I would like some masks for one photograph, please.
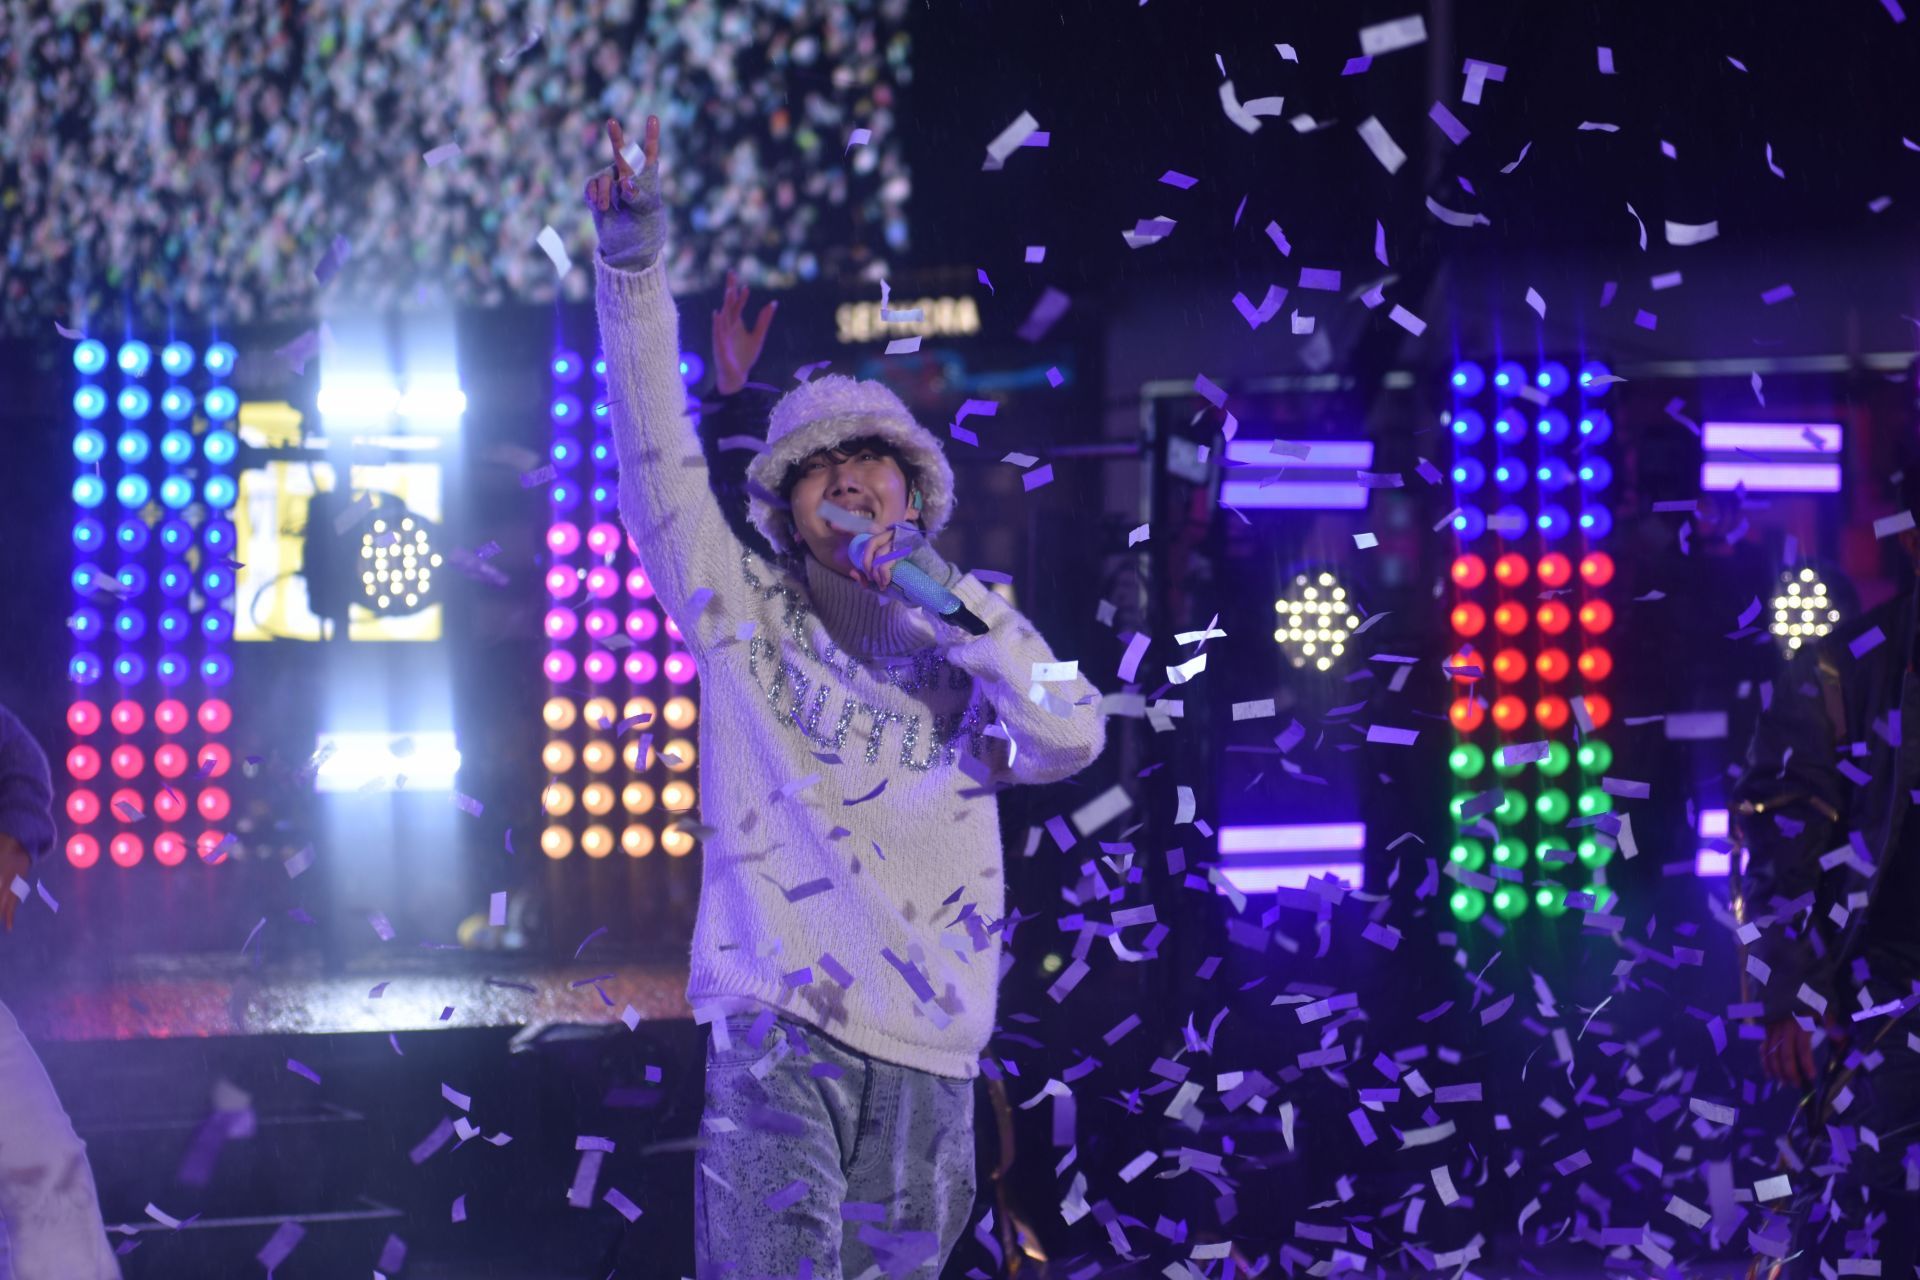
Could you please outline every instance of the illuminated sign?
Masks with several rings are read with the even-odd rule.
[[[904,322],[886,322],[881,319],[882,307],[878,301],[851,302],[840,305],[835,312],[837,342],[845,344],[862,343],[908,336],[965,336],[977,334],[981,327],[979,312],[972,297],[927,297],[909,301],[894,300],[887,309],[894,312],[920,312],[920,320]]]

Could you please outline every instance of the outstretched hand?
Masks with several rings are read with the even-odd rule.
[[[609,119],[606,125],[606,134],[613,153],[613,163],[592,175],[583,195],[593,214],[602,257],[608,264],[629,271],[644,270],[658,259],[665,241],[665,214],[661,196],[659,154],[660,123],[658,117],[649,115],[642,141],[643,164],[637,172],[624,155],[628,144],[619,121]]]
[[[1819,1080],[1812,1034],[1793,1017],[1787,1017],[1768,1024],[1760,1052],[1763,1075],[1770,1081],[1802,1089],[1811,1087]],[[1823,1027],[1837,1048],[1843,1048],[1846,1037],[1843,1027],[1829,1014],[1822,1019]]]
[[[743,318],[750,290],[730,271],[727,276],[725,296],[721,307],[713,312],[712,331],[717,391],[722,395],[732,395],[744,386],[762,351],[778,302],[770,301],[762,306],[753,325],[748,328]]]
[[[636,207],[640,196],[640,175],[650,170],[657,172],[660,125],[658,116],[648,116],[642,143],[643,167],[638,174],[624,156],[627,146],[623,129],[617,120],[608,119],[605,130],[613,152],[613,163],[611,167],[598,173],[589,181],[588,201],[597,212],[608,212],[615,208],[616,197],[626,207]]]

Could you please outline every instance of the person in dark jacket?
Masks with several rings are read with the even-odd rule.
[[[1777,1274],[1811,1276],[1841,1260],[1877,1256],[1884,1276],[1911,1276],[1920,1257],[1920,1194],[1914,1190],[1920,1154],[1920,867],[1920,673],[1916,673],[1916,608],[1920,601],[1920,529],[1897,534],[1908,564],[1896,597],[1801,650],[1762,692],[1763,709],[1730,801],[1746,864],[1733,878],[1746,998],[1762,1009],[1761,1067],[1768,1080],[1808,1092],[1794,1121],[1795,1135],[1822,1147],[1804,1167],[1829,1164],[1839,1170],[1829,1197],[1824,1179],[1803,1171],[1792,1178],[1794,1243]],[[1920,512],[1920,467],[1911,467],[1900,484],[1904,508]]]
[[[0,1259],[0,1272],[24,1280],[118,1280],[122,1272],[108,1242],[84,1142],[77,1136],[41,1063],[10,1011],[0,1004],[0,1220],[4,1220],[11,1272]],[[20,897],[15,885],[24,886],[35,862],[47,855],[56,841],[50,773],[44,751],[12,712],[0,705],[0,923],[10,932]]]

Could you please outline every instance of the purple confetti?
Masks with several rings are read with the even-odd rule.
[[[870,801],[878,797],[885,791],[888,784],[888,779],[883,778],[879,784],[866,794],[855,799],[842,800],[843,807],[849,807]]]
[[[834,888],[834,882],[829,877],[819,877],[783,891],[788,903],[796,903]]]
[[[1453,144],[1458,145],[1464,142],[1470,135],[1470,131],[1444,103],[1436,101],[1429,110],[1429,118]]]
[[[306,1233],[306,1228],[294,1222],[282,1222],[256,1256],[256,1260],[271,1273],[279,1265],[294,1251]]]
[[[819,965],[832,980],[844,988],[850,988],[855,981],[854,976],[829,953],[823,953],[819,960]]]
[[[328,250],[316,267],[314,272],[318,285],[325,286],[337,274],[351,254],[351,244],[345,237],[336,235]]]
[[[1037,301],[1026,319],[1016,332],[1021,339],[1030,343],[1036,343],[1042,340],[1069,310],[1072,301],[1068,295],[1056,288],[1049,286]]]
[[[779,1212],[791,1207],[804,1198],[810,1189],[810,1185],[806,1180],[796,1179],[781,1189],[766,1197],[763,1202],[770,1211]]]
[[[322,1084],[321,1076],[312,1069],[296,1059],[288,1058],[286,1064],[288,1070],[307,1079],[316,1085]]]

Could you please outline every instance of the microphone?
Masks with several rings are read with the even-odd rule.
[[[906,558],[891,562],[891,586],[907,602],[925,609],[976,636],[988,634],[989,627],[968,609],[956,595]],[[863,532],[854,538],[851,549],[855,557],[862,555],[867,541],[872,535]]]
[[[908,560],[903,559],[893,563],[891,581],[907,601],[930,611],[976,636],[988,634],[989,627],[969,610],[956,595]]]

